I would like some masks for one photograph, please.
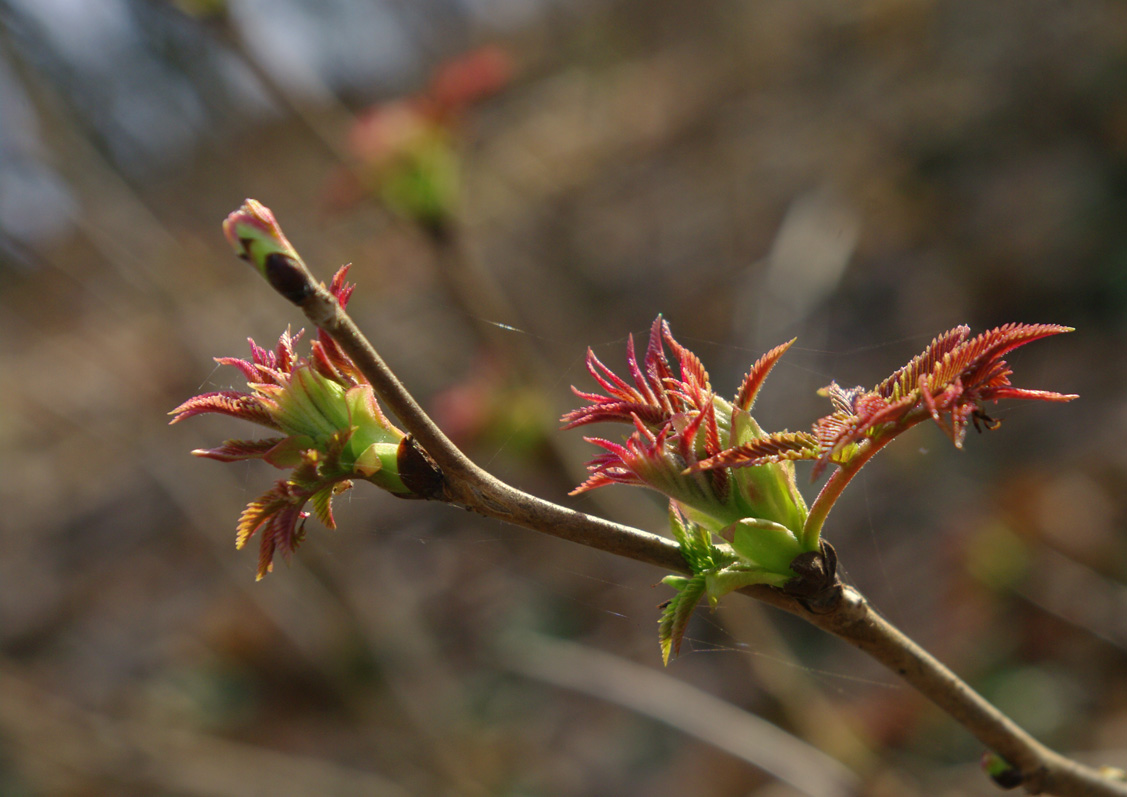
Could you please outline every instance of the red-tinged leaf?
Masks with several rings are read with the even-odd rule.
[[[1069,402],[1079,397],[1078,394],[1062,394],[1057,392],[1017,388],[1006,386],[992,391],[988,399],[995,401],[1003,399],[1023,399],[1056,402]]]
[[[656,425],[665,421],[666,414],[659,408],[650,405],[627,402],[606,402],[596,403],[570,411],[560,418],[564,430],[587,424],[599,422],[631,422],[636,417],[647,423]]]
[[[206,413],[216,413],[246,420],[275,429],[280,429],[258,397],[236,391],[217,391],[196,396],[186,401],[170,412],[173,418],[169,423],[177,423],[187,418]]]
[[[338,383],[352,381],[346,379],[329,357],[321,341],[314,341],[311,345],[311,354],[310,358],[313,368],[323,376]]]
[[[951,350],[937,363],[929,379],[929,387],[933,393],[937,393],[960,376],[964,384],[973,389],[986,377],[988,372],[995,367],[1002,356],[1013,349],[1038,339],[1071,330],[1071,328],[1057,325],[1007,324],[980,334]]]
[[[829,398],[836,412],[848,415],[853,415],[855,411],[855,403],[858,397],[866,393],[865,388],[858,386],[848,390],[843,388],[835,382],[831,382],[831,384],[819,390],[819,395],[824,395]]]
[[[583,400],[595,403],[609,403],[614,400],[606,396],[602,396],[598,394],[585,392],[573,386],[570,387],[574,395]]]
[[[813,434],[802,432],[793,433],[783,432],[723,451],[686,469],[685,473],[693,473],[706,470],[752,466],[787,461],[816,459],[819,455],[818,440]]]
[[[660,450],[664,444],[669,430],[668,426],[663,426],[656,435],[639,417],[634,416],[633,421],[635,428],[635,435],[630,438],[627,442],[628,446],[640,447],[645,446],[655,450]]]
[[[272,368],[276,367],[276,358],[273,352],[258,346],[252,337],[247,339],[251,350],[252,360],[255,364],[262,365]]]
[[[228,462],[260,458],[265,459],[271,450],[289,438],[276,437],[257,440],[239,440],[235,439],[227,440],[220,446],[212,449],[197,449],[190,452],[195,456]]]
[[[352,360],[342,351],[337,343],[326,333],[322,331],[319,339],[311,344],[312,357],[316,360],[322,362],[327,362],[335,373],[339,374],[337,381],[344,385],[367,384],[367,380]]]
[[[585,441],[603,448],[608,453],[599,456],[592,460],[592,465],[598,464],[601,465],[604,461],[608,461],[616,463],[624,461],[632,456],[629,450],[626,446],[601,438],[594,438],[584,437]]]
[[[630,421],[635,415],[651,427],[660,427],[680,412],[699,411],[712,401],[707,372],[698,358],[674,340],[660,314],[652,324],[648,346],[642,364],[638,361],[633,336],[627,338],[627,366],[633,386],[618,376],[588,348],[585,366],[607,395],[600,395],[572,388],[573,392],[588,404],[564,415],[562,421],[567,428],[600,421]],[[663,342],[668,344],[677,356],[681,377],[675,377],[665,353]]]
[[[663,392],[662,387],[667,379],[674,375],[665,354],[662,340],[667,336],[671,336],[668,325],[659,314],[651,325],[645,361],[645,370],[651,385],[659,398]]]
[[[842,437],[854,428],[853,423],[854,416],[850,413],[839,410],[816,421],[813,427],[813,434],[816,440],[819,451],[824,455],[831,451]]]
[[[664,446],[664,436],[654,436],[642,426],[642,431],[638,432],[627,441],[625,446],[601,438],[585,437],[586,441],[603,448],[606,453],[597,456],[588,463],[587,467],[591,475],[585,482],[569,494],[576,494],[588,491],[596,487],[614,483],[634,485],[642,485],[646,483],[636,471],[640,468],[644,468],[648,459],[659,456]]]
[[[931,375],[936,366],[948,352],[965,341],[971,330],[967,325],[960,325],[934,338],[925,350],[879,385],[874,390],[886,398],[897,399],[911,393],[917,389],[920,377]]]
[[[632,401],[640,404],[649,402],[653,397],[644,395],[637,390],[631,387],[608,367],[601,362],[591,349],[588,349],[586,364],[587,369],[592,376],[609,395],[627,401]],[[632,336],[628,341],[628,360],[632,359],[633,351]]]
[[[247,381],[251,383],[263,381],[258,364],[233,357],[215,357],[214,360],[217,364],[235,367],[239,369]]]
[[[276,366],[277,370],[283,373],[289,373],[292,369],[293,364],[296,360],[296,356],[293,345],[295,341],[291,334],[288,326],[279,339],[276,350]],[[303,333],[299,331],[297,338]]]
[[[708,471],[705,474],[709,481],[714,495],[717,501],[723,503],[727,502],[731,495],[733,476],[726,470],[717,469]]]
[[[708,374],[702,362],[696,354],[679,344],[673,337],[667,324],[663,324],[662,331],[665,343],[669,345],[678,363],[681,373],[681,381],[687,383],[698,392],[711,393],[711,387]]]
[[[260,543],[258,566],[256,574],[256,581],[260,581],[269,573],[273,571],[273,557],[275,552],[276,546],[274,535],[269,533],[264,533]]]
[[[652,386],[640,367],[637,359],[633,336],[630,334],[627,340],[627,367],[637,387],[637,392],[643,399],[647,403],[665,408],[659,401],[658,395],[661,391],[660,377]],[[647,366],[649,359],[649,351],[647,351]]]
[[[961,373],[964,384],[973,389],[983,382],[988,381],[995,369],[1004,368],[1005,364],[1001,359],[1006,353],[1036,340],[1053,335],[1073,331],[1070,327],[1042,324],[1033,325],[1023,324],[1008,324],[980,334],[975,340],[968,343],[967,348],[980,339],[983,352],[976,358],[974,367],[965,367]]]
[[[792,338],[791,340],[772,349],[757,360],[749,370],[743,381],[735,399],[734,406],[745,411],[750,411],[756,399],[758,392],[767,376],[781,357],[795,342],[796,338]]]
[[[303,529],[298,526],[308,515],[301,510],[306,498],[294,492],[291,485],[284,481],[278,481],[272,489],[246,507],[240,517],[237,529],[236,548],[241,549],[256,532],[261,532],[259,563],[256,579],[260,580],[267,573],[272,571],[272,562],[275,552],[280,550],[287,559],[303,538]]]
[[[988,342],[980,335],[956,348],[947,354],[936,364],[931,375],[920,381],[934,394],[940,392],[964,374],[975,368],[980,361],[988,347]]]
[[[304,520],[308,517],[307,513],[301,511],[300,507],[292,504],[286,506],[273,516],[263,529],[260,545],[259,559],[256,580],[261,580],[265,575],[273,570],[273,558],[276,552],[281,552],[287,563],[304,537]]]
[[[685,466],[720,454],[732,435],[727,419],[716,418],[716,398],[712,393],[709,375],[698,357],[676,341],[660,314],[653,322],[644,360],[639,364],[632,335],[627,340],[627,364],[634,387],[630,387],[588,352],[588,369],[608,395],[597,395],[572,389],[587,404],[562,416],[565,429],[598,421],[633,421],[634,431],[624,445],[592,440],[606,452],[589,463],[590,477],[576,492],[581,492],[611,483],[644,484],[674,499],[711,503],[721,515],[730,511],[732,475],[721,468],[687,477],[682,472]],[[774,360],[786,350],[786,344],[770,354],[761,366],[757,377],[760,382]]]
[[[712,456],[721,452],[721,443],[719,430],[716,415],[715,408],[711,394],[705,400],[706,402],[701,413],[706,419],[706,424],[705,451],[707,455]]]
[[[950,421],[949,434],[952,441],[956,447],[961,449],[965,439],[969,420],[973,415],[976,410],[976,406],[972,404],[967,404],[953,408],[950,413]]]
[[[283,384],[288,376],[270,364],[258,362],[252,354],[252,362],[233,357],[218,357],[213,359],[219,364],[239,368],[249,385],[268,384]],[[274,353],[270,352],[267,359],[272,363],[276,363],[277,358]]]
[[[702,412],[692,416],[688,424],[674,436],[677,443],[679,452],[683,459],[688,462],[695,462],[700,458],[697,454],[696,438],[706,418],[706,413]],[[715,452],[708,452],[706,443],[706,457]]]
[[[278,484],[271,490],[248,504],[241,514],[236,529],[236,549],[242,549],[251,536],[261,527],[284,502],[278,491]]]
[[[349,300],[356,285],[345,281],[352,264],[345,264],[339,268],[332,278],[329,288],[330,292],[336,297],[342,309],[346,308]]]
[[[1041,338],[1071,330],[1059,325],[1007,324],[968,339],[967,327],[958,327],[938,337],[918,356],[871,391],[859,389],[844,390],[834,383],[821,392],[831,398],[836,412],[816,422],[814,430],[822,455],[815,467],[814,478],[832,461],[845,465],[841,457],[847,448],[875,436],[885,441],[919,422],[923,416],[915,410],[925,410],[957,447],[961,447],[970,421],[979,413],[981,402],[1009,398],[1067,401],[1075,396],[1049,392],[1014,388],[1010,384],[1011,371],[1002,356],[1017,347]]]
[[[1049,336],[1075,331],[1072,327],[1053,324],[1036,324],[1010,323],[983,333],[981,337],[993,339],[989,355],[993,358],[1000,357],[1014,349],[1036,340]]]
[[[918,402],[917,396],[909,395],[888,403],[874,392],[853,399],[856,410],[853,414],[837,412],[820,420],[815,426],[815,434],[821,454],[818,475],[826,464],[849,445],[860,442],[874,429],[880,425],[899,422]]]
[[[342,382],[355,384],[367,382],[352,361],[340,348],[336,342],[325,330],[318,330],[318,339],[312,343],[313,358],[330,363],[333,371],[343,376]],[[342,309],[346,308],[355,286],[354,284],[345,282],[345,278],[352,264],[346,264],[336,271],[328,289],[337,299]]]
[[[617,483],[623,483],[601,472],[598,472],[591,475],[582,483],[570,491],[567,495],[574,496],[602,487]]]
[[[964,392],[961,380],[956,377],[955,381],[947,385],[938,396],[933,395],[926,381],[921,381],[920,392],[922,400],[922,406],[927,409],[931,417],[940,428],[958,445],[955,432],[952,424],[944,423],[943,414],[951,410],[956,405],[956,401],[962,397]]]

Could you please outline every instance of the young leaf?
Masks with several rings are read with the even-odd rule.
[[[677,655],[690,617],[703,596],[706,588],[706,576],[701,573],[689,579],[675,576],[666,577],[663,582],[678,589],[676,594],[664,604],[663,610],[659,623],[659,641],[663,658],[663,663],[667,665],[671,655]]]

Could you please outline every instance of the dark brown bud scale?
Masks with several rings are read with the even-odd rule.
[[[444,487],[444,478],[441,471],[427,452],[419,446],[411,436],[407,436],[399,443],[397,455],[397,466],[400,479],[407,488],[411,490],[415,497],[426,499],[437,499],[441,497]]]
[[[264,260],[264,275],[272,287],[287,300],[299,305],[313,293],[315,286],[313,281],[307,271],[294,259],[284,254],[275,252],[266,256]]]

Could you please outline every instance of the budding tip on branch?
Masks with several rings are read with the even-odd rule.
[[[239,258],[245,260],[255,266],[277,292],[293,303],[300,304],[316,290],[316,283],[298,253],[285,236],[271,210],[256,200],[247,198],[239,209],[229,214],[223,224],[223,233]]]

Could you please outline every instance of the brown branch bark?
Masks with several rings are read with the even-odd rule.
[[[431,456],[445,477],[444,500],[480,514],[677,572],[689,572],[676,544],[666,538],[571,510],[518,490],[488,474],[467,458],[433,422],[323,285],[309,284],[299,305],[311,322],[331,335],[352,359],[403,426]],[[962,681],[956,675],[874,611],[859,591],[838,585],[836,594],[815,613],[799,600],[766,586],[750,587],[740,591],[800,617],[872,656],[913,686],[1020,773],[1021,785],[1029,794],[1051,794],[1066,797],[1127,797],[1127,782],[1115,780],[1046,748]]]

